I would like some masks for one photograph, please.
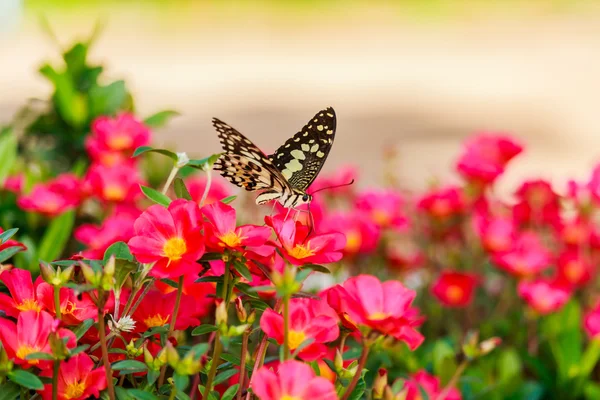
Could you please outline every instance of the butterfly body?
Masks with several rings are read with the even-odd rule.
[[[270,201],[277,200],[284,208],[293,208],[312,201],[312,196],[306,192],[308,188],[320,171],[328,155],[334,140],[336,125],[336,117],[333,108],[328,108],[318,113],[295,135],[278,148],[274,154],[267,156],[253,143],[235,129],[218,119],[214,118],[213,123],[218,133],[224,152],[215,164],[215,168],[227,179],[232,183],[249,191],[263,191],[256,199],[257,204],[264,204]]]

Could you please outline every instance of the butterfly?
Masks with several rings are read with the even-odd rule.
[[[261,205],[273,200],[277,201],[284,207],[289,209],[311,202],[313,197],[306,192],[321,170],[333,145],[336,128],[336,115],[334,109],[330,107],[319,112],[297,133],[278,148],[274,154],[267,156],[252,142],[238,131],[217,118],[213,118],[213,123],[224,151],[214,165],[214,169],[220,171],[220,174],[232,183],[249,191],[263,191],[256,197],[256,203]]]

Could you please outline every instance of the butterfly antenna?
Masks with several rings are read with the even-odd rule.
[[[325,190],[338,188],[352,185],[355,181],[353,178],[351,181],[347,183],[320,188],[312,192],[311,195],[313,195],[318,192]]]
[[[311,211],[310,206],[311,203],[309,202],[307,207],[310,220],[310,229],[307,235],[307,238],[311,235],[314,229],[315,222],[314,221],[314,217]]]

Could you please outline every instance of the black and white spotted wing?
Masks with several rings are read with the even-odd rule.
[[[227,179],[232,183],[249,191],[269,189],[280,194],[292,192],[290,186],[280,172],[262,151],[248,139],[239,132],[230,126],[216,118],[213,118],[213,124],[218,132],[218,137],[225,152],[220,157],[214,165],[214,169],[220,171],[221,175]]]
[[[334,140],[336,128],[336,117],[334,109],[330,107],[316,114],[299,132],[289,139],[273,154],[269,158],[293,188],[305,191],[314,181],[324,164],[331,149]]]

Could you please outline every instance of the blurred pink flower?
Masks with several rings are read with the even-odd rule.
[[[593,308],[589,310],[585,313],[583,323],[584,329],[588,336],[592,339],[600,339],[600,302],[597,302]]]
[[[576,249],[564,251],[558,258],[557,269],[557,281],[568,287],[580,287],[589,282],[592,276],[592,264],[583,256],[582,252]]]
[[[441,400],[461,400],[462,398],[460,392],[455,388],[451,388],[446,396],[440,397],[444,389],[443,385],[441,383],[440,378],[430,374],[423,370],[422,370],[412,375],[405,383],[404,388],[406,391],[406,395],[405,400],[422,400],[422,390],[426,393],[430,399]]]
[[[464,194],[461,188],[454,186],[448,186],[446,187],[433,189],[424,195],[418,200],[417,205],[418,209],[419,209],[431,217],[437,219],[444,219],[461,214],[464,212],[467,206]]]
[[[75,239],[86,245],[87,249],[82,252],[83,256],[90,259],[102,259],[105,251],[111,245],[116,242],[121,241],[127,242],[134,234],[133,225],[137,217],[127,213],[116,213],[103,221],[102,225],[84,224],[77,227],[74,233]]]
[[[130,156],[137,147],[144,146],[150,144],[151,136],[149,128],[129,113],[123,113],[114,118],[107,116],[101,116],[95,119],[91,125],[91,132],[86,141],[86,149],[94,148],[106,151],[119,152],[123,152]]]
[[[559,197],[553,190],[549,182],[542,180],[525,181],[516,192],[518,203],[513,206],[513,216],[516,222],[520,224],[549,224],[555,227],[559,226],[560,222],[560,201]]]
[[[353,256],[359,254],[366,254],[375,251],[379,243],[381,235],[379,227],[363,212],[352,211],[344,213],[339,212],[329,215],[323,223],[320,229],[333,232],[339,232],[345,235],[346,239],[346,245],[344,249],[345,256]]]
[[[366,213],[371,219],[375,223],[381,228],[404,229],[408,226],[408,221],[406,217],[403,213],[402,207],[404,204],[404,200],[400,194],[391,190],[371,190],[360,193],[355,200],[355,205],[357,209]]]
[[[488,218],[476,216],[475,222],[476,226],[476,230],[480,237],[483,248],[492,253],[503,253],[511,250],[513,243],[516,239],[517,235],[514,222],[512,219],[503,217],[494,217]]]
[[[23,188],[24,180],[24,173],[19,173],[14,175],[6,177],[4,181],[3,189],[16,194],[20,194]]]
[[[564,287],[553,282],[541,279],[534,281],[522,281],[518,286],[518,294],[533,310],[542,315],[551,313],[556,311],[563,307],[568,301],[571,295],[569,291]]]
[[[542,244],[538,235],[532,232],[524,232],[515,240],[510,250],[506,252],[493,254],[492,259],[498,267],[519,278],[535,276],[550,266],[552,262],[552,254]]]
[[[136,167],[128,164],[119,164],[111,167],[95,164],[90,167],[86,176],[85,181],[86,189],[94,196],[102,201],[119,203],[122,202],[133,202],[142,195],[139,185],[144,183],[143,182]]]
[[[212,179],[210,188],[205,201],[204,206],[214,203],[232,195],[231,189],[231,185],[219,176],[214,176]],[[185,182],[187,188],[193,200],[195,201],[200,205],[201,200],[205,190],[207,180],[205,176],[193,176],[186,179]]]
[[[480,282],[480,278],[473,274],[447,270],[442,272],[430,289],[432,293],[444,306],[461,308],[466,307],[471,304],[474,298],[475,290]]]
[[[55,216],[79,206],[83,199],[83,194],[81,190],[81,181],[74,174],[63,174],[47,182],[35,185],[30,193],[21,195],[17,200],[17,204],[22,210],[37,212],[50,216]]]

